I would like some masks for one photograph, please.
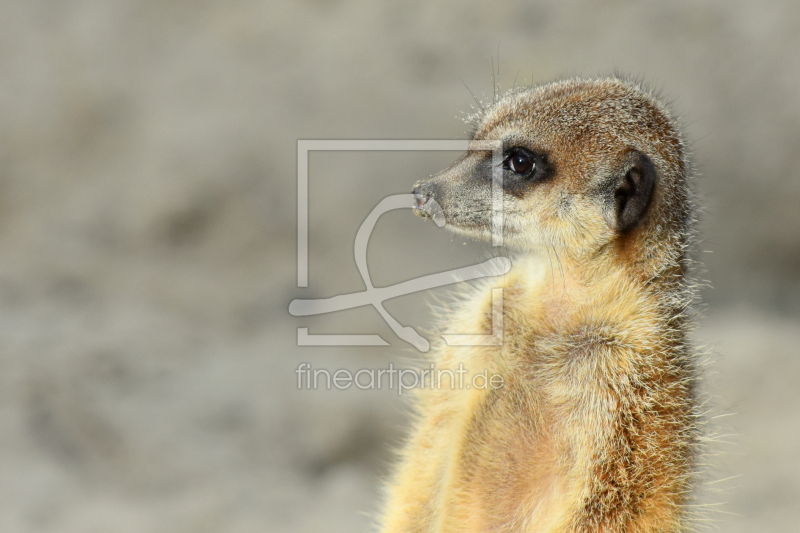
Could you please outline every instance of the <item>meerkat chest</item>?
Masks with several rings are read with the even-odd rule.
[[[436,492],[442,496],[438,503],[437,514],[441,531],[549,530],[557,525],[566,513],[568,484],[560,459],[563,455],[559,442],[552,432],[555,427],[537,392],[513,374],[506,374],[503,387],[484,389],[466,387],[432,392],[425,419],[432,423],[428,443],[436,452],[430,456],[438,459],[428,466],[442,473]],[[536,523],[538,528],[526,529]]]

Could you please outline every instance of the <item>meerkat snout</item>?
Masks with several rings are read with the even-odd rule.
[[[414,214],[423,218],[430,218],[431,216],[426,207],[432,196],[432,194],[424,184],[421,181],[414,184],[412,191],[415,202]]]

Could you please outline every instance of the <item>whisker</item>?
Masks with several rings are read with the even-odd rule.
[[[476,96],[472,90],[471,90],[463,79],[459,77],[459,79],[464,85],[467,90],[468,91],[479,108],[482,114],[485,114],[485,109],[483,105],[479,99]]]

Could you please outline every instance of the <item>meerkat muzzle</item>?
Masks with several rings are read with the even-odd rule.
[[[430,205],[432,198],[432,193],[428,190],[423,182],[416,182],[412,191],[416,204],[414,211],[415,214],[423,218],[431,218]]]
[[[414,213],[423,218],[430,218],[440,227],[444,226],[446,222],[444,213],[441,206],[434,198],[433,192],[426,188],[426,184],[422,182],[417,182],[412,192],[415,202]]]

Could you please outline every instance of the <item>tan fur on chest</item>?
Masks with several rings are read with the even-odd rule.
[[[438,357],[440,368],[455,368],[461,363],[468,371],[466,384],[472,374],[486,371],[503,376],[504,387],[494,390],[454,389],[422,390],[418,402],[422,421],[431,425],[418,436],[425,449],[426,463],[420,467],[435,476],[431,493],[411,482],[410,491],[425,494],[428,520],[418,531],[556,531],[566,528],[588,486],[605,486],[598,505],[613,504],[624,490],[648,497],[658,480],[647,472],[626,470],[632,450],[631,439],[651,439],[655,442],[635,453],[650,454],[645,460],[652,468],[668,460],[662,455],[671,424],[647,413],[657,406],[665,407],[683,379],[679,372],[665,381],[665,375],[673,370],[648,360],[647,353],[666,348],[655,345],[660,325],[649,301],[630,297],[601,306],[594,305],[582,288],[545,274],[545,263],[522,265],[525,275],[508,278],[504,292],[506,344],[502,347],[444,348]],[[481,298],[474,309],[463,308],[452,328],[466,331],[485,321],[490,311],[489,298]],[[687,414],[678,408],[671,423],[678,425]],[[614,291],[615,279],[604,279],[608,291]],[[650,390],[656,379],[664,391]],[[638,324],[636,332],[626,329],[632,323]]]

